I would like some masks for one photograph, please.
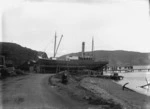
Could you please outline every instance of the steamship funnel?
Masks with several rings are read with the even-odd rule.
[[[85,55],[85,42],[82,42],[82,57],[86,56]]]

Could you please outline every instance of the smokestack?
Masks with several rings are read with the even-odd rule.
[[[82,57],[86,56],[85,55],[85,42],[82,42]]]

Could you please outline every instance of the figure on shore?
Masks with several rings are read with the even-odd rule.
[[[63,73],[62,78],[62,82],[63,84],[67,84],[68,80],[67,75],[67,73]]]

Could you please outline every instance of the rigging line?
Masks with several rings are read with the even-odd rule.
[[[49,43],[48,43],[44,50],[44,52],[40,55],[43,56],[45,52],[48,47]]]
[[[51,40],[45,47],[43,50],[44,50],[44,53],[46,51],[48,47],[51,42]]]

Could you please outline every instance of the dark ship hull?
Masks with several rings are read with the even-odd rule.
[[[81,70],[93,70],[102,72],[104,67],[109,63],[106,61],[100,61],[96,62],[93,60],[72,60],[68,61],[64,60],[59,60],[43,59],[39,59],[37,62],[37,72],[42,73],[55,73],[66,70],[72,72],[78,71]]]
[[[54,54],[54,59],[42,59],[42,58],[37,61],[37,68],[36,66],[37,72],[44,73],[55,73],[66,70],[72,72],[80,70],[97,70],[102,72],[104,67],[109,63],[106,61],[101,61],[95,62],[93,57],[94,53],[93,55],[94,42],[92,38],[92,56],[86,56],[84,51],[85,49],[85,42],[82,42],[82,56],[79,57],[75,56],[77,57],[73,56],[67,58],[69,59],[66,58],[66,60],[56,60],[55,57],[57,53],[57,51],[59,47],[59,45],[63,36],[62,34],[62,36],[57,47],[56,46],[56,32],[55,35]]]

